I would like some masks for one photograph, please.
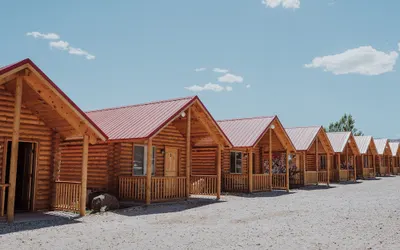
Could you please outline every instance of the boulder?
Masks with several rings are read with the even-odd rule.
[[[106,193],[105,193],[97,195],[93,198],[91,204],[91,208],[93,211],[94,212],[103,212],[111,210],[118,209],[119,207],[119,203],[118,199],[114,196],[110,194]]]

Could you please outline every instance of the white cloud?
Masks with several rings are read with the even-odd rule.
[[[213,71],[219,73],[227,73],[230,71],[228,69],[214,68]]]
[[[226,91],[231,92],[229,91],[233,91],[233,88],[230,86],[226,86]]]
[[[69,47],[69,54],[77,55],[81,56],[85,56],[86,58],[86,59],[90,60],[95,59],[95,56],[91,54],[86,51],[79,48]]]
[[[232,91],[232,88],[228,86],[226,88],[218,84],[208,83],[203,86],[197,85],[190,86],[184,88],[190,91],[195,92],[208,91],[221,92],[225,90],[228,91]]]
[[[69,43],[65,41],[60,40],[58,41],[53,41],[48,44],[51,46],[49,47],[58,49],[63,50],[67,50],[69,47]]]
[[[33,31],[35,32],[30,32],[26,33],[27,36],[31,36],[35,38],[39,38],[51,40],[55,40],[60,39],[60,36],[58,34],[54,33],[50,33],[44,34],[39,32]]]
[[[218,78],[219,83],[220,82],[229,83],[242,83],[243,81],[243,77],[234,75],[235,74],[233,74],[228,73]]]
[[[275,8],[281,5],[284,8],[288,8],[295,9],[300,8],[300,0],[262,0],[262,4],[266,5],[266,7]]]
[[[203,67],[204,68],[196,68],[195,71],[198,72],[204,71],[207,69]]]
[[[248,84],[247,83],[246,88],[250,88],[251,86],[252,85]]]
[[[368,75],[379,75],[388,72],[393,71],[393,68],[396,63],[398,57],[398,53],[394,51],[387,53],[377,50],[370,46],[362,46],[357,48],[346,50],[345,52],[338,54],[319,57],[314,58],[310,64],[305,64],[305,68],[322,68],[326,71],[331,72],[336,75],[355,73],[355,74]]]

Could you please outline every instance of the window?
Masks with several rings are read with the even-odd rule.
[[[135,176],[146,175],[147,171],[147,147],[143,145],[134,145],[134,149],[133,170],[133,175]],[[156,174],[155,173],[155,166],[156,148],[152,146],[152,175]]]
[[[242,173],[242,152],[231,152],[230,159],[230,172],[233,173]]]
[[[369,168],[369,157],[365,155],[363,156],[364,158],[364,168]]]
[[[326,170],[327,168],[327,159],[326,155],[320,155],[320,164],[319,166],[321,170]]]

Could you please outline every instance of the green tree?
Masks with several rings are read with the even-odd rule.
[[[352,116],[351,114],[347,114],[345,113],[340,119],[339,121],[330,123],[328,128],[326,128],[324,129],[328,132],[339,132],[350,131],[356,136],[358,136],[363,135],[362,131],[355,128],[355,120]]]

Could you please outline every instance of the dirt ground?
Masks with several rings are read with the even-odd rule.
[[[140,207],[124,209],[103,214],[90,215],[83,218],[60,219],[26,223],[16,223],[12,225],[0,224],[0,242],[5,249],[387,249],[400,249],[400,176],[364,181],[354,184],[335,184],[330,188],[316,187],[297,190],[293,190],[288,194],[284,192],[276,192],[258,193],[253,195],[225,196],[219,202],[209,199],[193,199],[175,204],[153,205],[148,208]]]

